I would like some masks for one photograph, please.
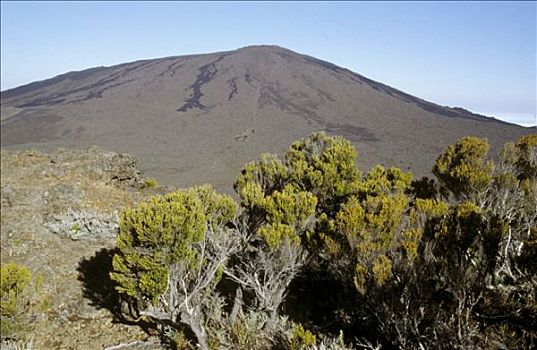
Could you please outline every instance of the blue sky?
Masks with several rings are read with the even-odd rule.
[[[458,106],[525,124],[536,124],[536,2],[204,2],[18,2],[1,1],[1,90],[7,89],[67,72],[102,65],[106,66],[146,58],[229,50],[253,44],[275,44],[329,61],[409,93],[443,105]]]

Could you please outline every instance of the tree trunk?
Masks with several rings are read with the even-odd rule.
[[[182,314],[187,317],[182,317],[184,323],[188,324],[195,335],[198,341],[199,348],[202,350],[209,350],[207,335],[206,331],[202,323],[193,315],[187,315]]]

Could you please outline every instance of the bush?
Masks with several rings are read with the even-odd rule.
[[[485,160],[490,147],[486,139],[482,139],[474,137],[464,137],[455,144],[448,146],[445,152],[438,157],[432,171],[441,183],[459,200],[464,200],[479,201],[480,194],[484,193],[492,180],[492,174],[494,170],[494,162]]]
[[[391,348],[481,349],[513,346],[529,349],[536,344],[535,321],[537,279],[534,261],[537,254],[537,135],[531,135],[506,145],[497,164],[487,158],[489,146],[486,140],[472,137],[463,138],[439,156],[432,170],[437,178],[412,181],[412,175],[397,168],[375,167],[362,176],[355,163],[357,154],[348,140],[317,133],[292,144],[283,157],[265,154],[257,161],[247,164],[234,185],[240,199],[240,210],[230,197],[218,194],[206,185],[157,197],[122,214],[117,241],[119,252],[114,258],[112,277],[118,284],[117,289],[136,303],[140,314],[158,322],[168,334],[181,334],[185,325],[193,332],[200,349],[340,349],[349,348],[337,334],[343,328],[356,347],[374,349],[384,346]],[[281,314],[291,284],[297,277],[314,279],[309,290],[300,285],[294,287],[294,300],[310,300],[310,310],[301,313],[310,317],[321,309],[328,315],[294,322]],[[330,333],[313,333],[306,329],[327,329],[327,325],[314,322],[330,319]],[[338,286],[327,301],[323,286]]]
[[[122,213],[117,241],[119,253],[114,256],[111,278],[118,283],[118,291],[126,295],[136,302],[141,314],[163,324],[170,324],[179,329],[181,323],[188,325],[194,333],[202,349],[208,349],[205,312],[205,308],[213,290],[221,277],[226,261],[238,247],[239,238],[229,226],[236,213],[236,205],[230,197],[217,194],[209,185],[176,192],[160,197],[153,197],[150,202],[140,204],[137,208],[127,210]]]
[[[143,183],[142,186],[142,188],[154,188],[158,187],[158,181],[154,178],[146,178]]]
[[[316,339],[315,335],[308,330],[305,330],[301,324],[298,324],[293,327],[292,335],[290,341],[289,350],[299,350],[313,346],[316,344]]]
[[[34,326],[37,317],[43,310],[46,304],[42,294],[43,286],[43,280],[40,274],[34,275],[28,268],[12,263],[1,266],[0,275],[1,323],[1,333],[2,341],[20,342],[24,343],[27,339]]]

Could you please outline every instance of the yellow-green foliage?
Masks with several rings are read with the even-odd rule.
[[[352,253],[361,266],[361,273],[365,269],[373,278],[378,285],[382,285],[391,275],[391,262],[387,255],[398,249],[400,242],[399,235],[401,231],[401,221],[409,200],[402,193],[395,196],[368,197],[360,204],[356,198],[351,198],[337,215],[336,220],[336,228],[347,237]],[[358,280],[362,280],[364,276],[357,276]]]
[[[476,244],[476,240],[482,240],[484,232],[483,225],[484,219],[483,214],[483,210],[474,203],[469,201],[456,204],[450,209],[450,212],[446,218],[444,224],[441,229],[437,234],[438,241],[444,249],[444,253],[451,252],[451,254],[463,254],[474,244]]]
[[[413,250],[417,251],[420,235],[413,231],[414,237],[410,237],[411,232],[407,232],[403,230],[404,219],[411,199],[405,194],[411,183],[411,174],[405,173],[394,167],[386,171],[383,167],[379,166],[372,169],[365,177],[363,181],[355,183],[354,194],[342,206],[335,218],[335,231],[322,236],[329,252],[334,251],[343,255],[339,257],[333,255],[333,259],[353,259],[356,263],[353,280],[356,287],[360,293],[365,293],[367,281],[371,279],[377,286],[381,286],[392,277],[392,264],[390,255],[395,254],[402,248],[410,249],[410,238],[414,245]],[[341,251],[332,248],[348,244],[348,248]],[[341,234],[343,239],[338,245],[334,244],[334,239],[338,240]]]
[[[298,242],[302,232],[306,232],[308,249],[321,249],[320,255],[336,261],[341,259],[362,264],[368,275],[380,285],[391,275],[390,254],[401,247],[402,220],[411,200],[407,195],[411,185],[412,175],[397,168],[386,169],[381,166],[373,168],[363,179],[355,164],[357,152],[349,141],[341,137],[331,137],[321,132],[293,143],[282,160],[273,155],[263,155],[258,162],[247,164],[235,185],[251,223],[259,228],[258,232],[270,246],[275,246],[282,236]]]
[[[241,191],[241,195],[243,198],[243,207],[261,213],[261,218],[265,223],[258,229],[258,233],[265,241],[269,246],[273,248],[279,245],[284,237],[294,243],[300,243],[299,235],[307,230],[308,219],[314,217],[317,199],[313,194],[305,191],[301,191],[289,184],[285,186],[282,190],[276,190],[266,196],[259,184],[249,182],[244,185]]]
[[[80,224],[78,223],[74,223],[71,227],[71,231],[76,232],[74,233],[78,233],[81,229]]]
[[[146,178],[142,186],[144,188],[156,188],[158,185],[158,181],[154,178]]]
[[[405,193],[411,182],[411,174],[401,172],[399,169],[393,168],[386,171],[380,166],[372,169],[358,187],[355,197],[351,197],[336,216],[337,227],[348,238],[355,236],[360,232],[358,242],[354,245],[362,257],[373,256],[379,253],[383,254],[388,251],[392,250],[397,243],[403,218],[410,201],[409,197]]]
[[[338,213],[336,217],[337,229],[344,234],[348,240],[351,246],[356,247],[359,242],[364,239],[364,231],[366,227],[365,216],[365,210],[358,199],[354,196],[349,199]]]
[[[502,171],[495,176],[496,189],[503,189],[516,192],[518,190],[525,196],[524,201],[531,207],[535,207],[537,203],[537,134],[523,136],[515,143],[509,143],[505,145],[502,151],[501,158]]]
[[[370,170],[363,180],[363,181],[354,183],[356,187],[354,190],[355,193],[359,193],[363,196],[368,195],[373,195],[373,196],[403,193],[409,189],[412,181],[412,174],[403,172],[399,169],[394,167],[387,169],[379,165]]]
[[[24,339],[27,334],[32,327],[35,321],[33,318],[44,308],[45,302],[42,294],[43,284],[43,280],[40,274],[35,275],[25,267],[11,263],[2,266],[0,270],[1,327],[1,336],[9,338]]]
[[[413,206],[408,213],[408,228],[402,233],[402,245],[408,258],[412,261],[418,256],[418,249],[424,233],[424,230],[429,229],[433,231],[441,228],[443,223],[442,220],[449,212],[449,207],[447,203],[443,201],[435,199],[425,199],[417,198],[413,204]],[[434,231],[430,233],[434,235]]]
[[[433,199],[423,199],[419,198],[414,201],[413,206],[409,212],[408,215],[409,228],[414,229],[423,230],[427,224],[429,224],[433,221],[437,222],[437,221],[449,213],[449,208],[448,203],[441,200]]]
[[[362,210],[357,210],[347,211],[347,205],[355,201],[347,202],[338,214],[337,218],[338,228],[348,236],[352,232],[360,229],[362,240],[368,241],[372,241],[379,245],[379,249],[389,249],[394,237],[398,230],[405,210],[408,204],[408,199],[403,195],[387,196],[372,197],[368,196],[361,204],[353,203],[361,206]]]
[[[355,165],[356,151],[349,141],[341,137],[331,137],[321,131],[292,144],[282,160],[275,155],[263,154],[258,161],[247,164],[235,184],[235,188],[241,199],[241,204],[253,230],[267,224],[280,223],[291,226],[299,236],[312,236],[313,223],[317,222],[321,228],[320,233],[328,227],[333,226],[330,222],[341,201],[356,188],[355,182],[359,180],[360,174]],[[330,215],[322,217],[326,213]]]
[[[173,330],[172,332],[172,336],[171,338],[175,344],[175,349],[180,350],[192,350],[196,347],[192,344],[191,340],[186,337],[183,331],[177,330]]]
[[[331,137],[322,132],[314,134],[307,138],[294,142],[286,153],[282,162],[276,155],[263,154],[258,161],[247,164],[235,184],[235,189],[240,196],[243,207],[251,208],[264,197],[270,195],[275,191],[284,191],[285,186],[292,186],[292,191],[304,191],[312,193],[317,199],[319,212],[335,205],[334,201],[350,192],[353,187],[353,183],[359,179],[360,174],[355,165],[356,151],[349,141],[341,137]]]
[[[154,301],[166,289],[168,269],[172,263],[180,261],[189,266],[192,270],[199,268],[198,252],[195,245],[204,239],[205,233],[209,225],[216,226],[229,221],[236,215],[236,203],[228,196],[218,194],[209,186],[201,186],[168,194],[163,196],[157,196],[135,208],[125,210],[121,215],[119,233],[117,239],[117,245],[120,251],[113,259],[113,271],[110,277],[117,282],[119,291],[133,297],[144,297]]]
[[[436,162],[433,168],[433,172],[440,181],[458,198],[474,199],[480,193],[484,191],[491,182],[494,169],[494,164],[490,161],[485,161],[490,147],[486,139],[482,139],[474,137],[464,137],[455,144],[448,146],[445,152],[437,158]]]
[[[264,240],[270,248],[275,248],[281,245],[285,241],[296,245],[300,245],[300,238],[294,229],[290,226],[285,224],[277,223],[273,223],[262,226],[258,231],[259,234]]]
[[[381,167],[374,168],[362,181],[361,175],[355,164],[357,152],[349,141],[341,137],[331,137],[320,131],[307,138],[294,142],[286,153],[283,161],[272,155],[263,155],[258,162],[247,164],[236,182],[235,187],[241,198],[241,204],[246,210],[252,224],[261,226],[267,223],[283,223],[294,227],[299,235],[301,231],[309,231],[310,227],[305,226],[305,221],[316,224],[315,230],[316,235],[306,232],[308,237],[316,237],[309,244],[313,244],[320,239],[327,250],[333,253],[340,252],[342,236],[335,231],[335,217],[342,204],[354,195],[364,208],[363,217],[359,218],[369,231],[376,233],[364,232],[364,241],[392,241],[388,226],[397,226],[398,216],[397,211],[404,210],[407,200],[404,194],[410,187],[412,177],[410,173],[405,173],[396,168],[385,169]],[[348,222],[346,234],[351,240],[355,240],[361,228],[357,227],[351,229]]]
[[[260,205],[266,212],[266,220],[271,223],[282,223],[296,227],[299,230],[303,229],[306,220],[315,213],[315,209],[317,202],[317,198],[312,194],[308,192],[298,190],[291,185],[287,185],[282,191],[275,191],[270,195],[264,198]]]
[[[316,337],[313,333],[308,330],[305,330],[301,324],[296,324],[293,328],[292,334],[290,339],[289,350],[298,350],[307,348],[316,345]]]
[[[527,135],[520,138],[515,145],[518,152],[515,163],[524,179],[531,178],[537,181],[537,134],[533,134],[531,135]]]
[[[374,281],[378,286],[382,286],[386,281],[392,277],[392,262],[387,256],[383,255],[378,255],[373,265],[372,269],[374,276]]]
[[[367,267],[360,263],[358,263],[355,267],[354,275],[353,280],[354,280],[354,284],[358,292],[362,294],[365,294],[366,290],[366,285],[368,273],[368,271]]]
[[[252,182],[245,182],[242,186],[239,194],[242,200],[241,203],[244,207],[252,211],[256,206],[260,206],[264,198],[265,193],[264,193],[263,189],[260,184]]]
[[[318,132],[313,134],[307,138],[294,142],[288,151],[285,156],[287,166],[290,170],[291,181],[301,189],[307,190],[315,194],[324,205],[325,201],[335,198],[341,197],[349,193],[351,185],[359,179],[360,174],[355,164],[357,153],[355,149],[347,139],[339,136],[331,137],[322,132]]]
[[[409,228],[402,233],[402,246],[406,255],[409,259],[411,261],[415,260],[418,256],[418,251],[421,240],[423,233],[421,229],[415,228]]]
[[[434,199],[417,199],[415,202],[415,208],[417,213],[422,213],[429,216],[441,216],[447,214],[449,208],[447,203],[443,201]]]
[[[466,201],[459,204],[455,207],[455,214],[458,219],[467,219],[472,216],[477,214],[481,214],[482,213],[482,209],[477,206],[476,204],[469,201]]]
[[[249,184],[254,183],[260,186],[263,192],[269,192],[276,188],[280,188],[288,176],[288,169],[276,155],[274,155],[265,153],[260,155],[260,161],[247,163],[235,182],[235,188],[241,197],[242,195],[243,188]]]
[[[537,243],[536,215],[537,199],[537,135],[529,135],[505,146],[499,166],[486,159],[490,147],[485,139],[466,137],[451,145],[437,159],[433,169],[438,181],[425,178],[412,183],[412,175],[397,168],[374,167],[363,177],[355,164],[357,153],[350,142],[341,137],[331,137],[321,132],[293,143],[283,157],[263,153],[258,161],[247,164],[234,185],[240,199],[245,227],[254,234],[249,246],[260,252],[265,248],[276,254],[285,242],[290,249],[306,250],[310,259],[305,263],[306,273],[327,273],[347,286],[354,286],[368,305],[357,314],[353,314],[355,300],[343,300],[341,306],[354,322],[365,315],[382,331],[382,335],[393,348],[417,348],[438,346],[436,335],[442,333],[459,348],[465,348],[470,333],[460,333],[476,319],[472,309],[481,298],[485,299],[503,288],[484,289],[507,274],[514,291],[517,283],[536,271]],[[208,229],[228,223],[236,216],[237,207],[230,197],[216,194],[211,187],[204,186],[160,196],[122,213],[117,244],[120,252],[114,257],[112,277],[118,284],[119,291],[137,299],[154,301],[166,291],[168,268],[179,261],[187,272],[203,271],[204,261],[199,249]],[[233,346],[255,347],[257,327],[251,328],[240,320],[232,325]],[[293,328],[289,344],[290,349],[305,349],[316,345],[316,336],[299,325]],[[243,251],[229,262],[232,269],[255,258],[257,254]],[[253,280],[259,284],[258,276],[271,283],[269,275],[254,265]],[[518,310],[536,310],[534,300]],[[216,337],[208,342],[217,348]],[[425,327],[420,326],[429,322],[434,325]],[[455,322],[458,334],[453,333]]]
[[[403,215],[408,205],[408,199],[404,194],[399,194],[394,196],[380,196],[374,197],[368,196],[363,204],[365,208],[366,237],[374,240],[379,244],[381,249],[389,249],[391,245],[400,229],[401,220],[403,219]]]

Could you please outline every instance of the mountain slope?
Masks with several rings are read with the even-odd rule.
[[[421,175],[427,174],[435,158],[447,145],[468,134],[489,138],[493,148],[537,129],[520,127],[477,115],[463,109],[443,107],[423,100],[324,61],[275,46],[252,46],[233,51],[201,55],[180,56],[138,61],[110,67],[100,67],[70,73],[2,92],[2,147],[17,148],[35,147],[50,149],[61,146],[82,148],[94,144],[119,152],[129,152],[140,160],[140,166],[148,175],[157,177],[161,182],[183,186],[208,182],[229,193],[234,178],[246,162],[254,159],[262,152],[283,152],[292,141],[319,129],[350,138],[359,151],[359,166],[365,169],[375,164],[394,165]]]

